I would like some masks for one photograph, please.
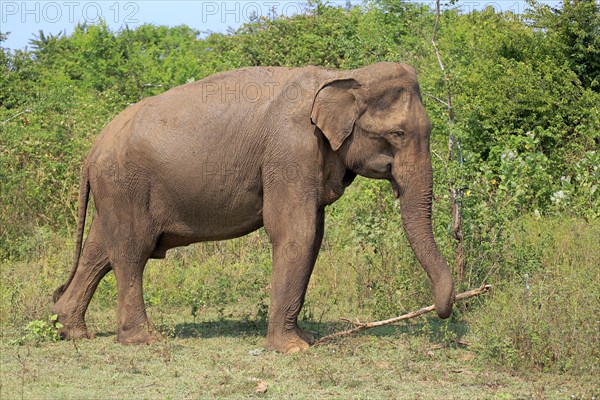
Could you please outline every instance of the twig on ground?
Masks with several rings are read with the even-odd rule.
[[[366,323],[361,322],[358,320],[351,320],[347,318],[340,318],[344,321],[351,323],[354,327],[347,330],[334,333],[321,338],[314,344],[317,345],[322,344],[338,338],[350,335],[364,330],[386,325],[413,318],[430,312],[435,309],[434,304],[400,316],[385,320]],[[492,285],[484,285],[479,288],[464,292],[456,295],[455,301],[459,301],[478,296],[487,293],[492,289]]]

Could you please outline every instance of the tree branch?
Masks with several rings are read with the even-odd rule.
[[[450,163],[456,158],[454,152],[454,147],[457,147],[460,166],[462,166],[463,159],[459,141],[455,138],[453,133],[454,119],[454,111],[452,102],[450,78],[442,61],[439,49],[436,43],[441,11],[440,0],[436,0],[435,21],[431,41],[439,66],[441,70],[446,88],[447,101],[445,102],[438,100],[446,105],[447,110],[449,131],[448,144],[448,159]],[[452,206],[453,226],[453,234],[457,244],[455,251],[455,268],[457,272],[457,279],[460,283],[463,277],[465,264],[464,249],[464,236],[462,232],[462,219],[461,200],[463,196],[462,189],[458,189],[454,188],[455,183],[452,178],[448,183],[449,194]]]
[[[441,99],[426,92],[423,92],[424,95],[433,99],[446,106],[448,106],[448,103],[445,101]]]
[[[3,126],[4,125],[13,119],[25,113],[30,113],[31,111],[31,109],[27,108],[27,109],[16,114],[4,121],[0,124],[1,125]]]
[[[337,332],[320,338],[315,344],[316,345],[322,344],[338,338],[351,335],[364,330],[386,325],[413,318],[430,312],[435,309],[434,305],[430,305],[430,306],[422,308],[416,311],[386,320],[364,323],[357,320],[351,320],[347,318],[341,318],[341,319],[354,325],[353,329]],[[489,285],[482,285],[480,288],[461,293],[457,295],[455,301],[459,301],[478,296],[490,292],[493,286]]]
[[[447,106],[448,112],[448,121],[451,126],[454,122],[454,112],[453,110],[451,94],[449,82],[450,79],[447,73],[444,65],[442,61],[440,53],[436,42],[439,23],[440,15],[440,0],[436,0],[436,7],[435,20],[433,32],[431,42],[439,65],[442,72],[447,90],[447,101],[443,103]]]

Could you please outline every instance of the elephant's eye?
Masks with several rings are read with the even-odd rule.
[[[402,130],[396,130],[392,132],[392,135],[399,137],[403,137],[405,134],[406,133]]]

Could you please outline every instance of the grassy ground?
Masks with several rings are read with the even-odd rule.
[[[187,399],[263,397],[267,398],[464,399],[596,399],[600,394],[600,346],[599,247],[600,224],[575,220],[527,218],[508,227],[500,247],[475,253],[469,265],[492,265],[487,281],[495,286],[494,294],[458,306],[451,319],[443,322],[432,316],[418,318],[395,327],[380,328],[299,354],[285,355],[263,351],[269,297],[270,245],[262,232],[238,240],[199,245],[173,251],[166,260],[150,262],[145,273],[145,299],[151,319],[165,336],[164,341],[148,346],[123,346],[114,342],[116,289],[112,273],[101,282],[86,318],[97,338],[73,342],[53,342],[46,321],[50,312],[52,290],[66,279],[73,246],[60,237],[44,231],[26,243],[30,258],[0,261],[0,399]],[[326,237],[301,316],[307,328],[322,336],[345,328],[340,316],[370,320],[391,317],[430,303],[425,275],[410,257],[410,250],[393,243],[377,242],[375,248],[342,240],[346,235]],[[480,282],[474,278],[463,286],[477,286]],[[27,331],[29,321],[40,323]]]
[[[178,310],[152,311],[153,320],[161,322],[166,338],[163,342],[147,346],[122,346],[114,342],[112,319],[105,313],[90,312],[90,323],[99,333],[95,339],[73,342],[59,342],[13,346],[3,342],[0,355],[2,363],[0,399],[149,399],[267,398],[438,399],[591,399],[598,394],[598,377],[581,375],[577,377],[543,373],[517,373],[501,368],[488,368],[468,347],[452,345],[427,333],[425,327],[436,329],[434,320],[423,319],[397,328],[381,329],[334,343],[315,347],[304,353],[285,355],[261,350],[265,332],[264,324],[256,324],[243,319],[243,307],[224,311],[204,310],[194,323],[189,313]],[[342,328],[333,324],[310,324],[311,329],[325,331]]]

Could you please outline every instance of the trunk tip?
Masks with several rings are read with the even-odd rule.
[[[452,303],[451,303],[445,307],[441,308],[438,308],[436,305],[436,312],[439,318],[444,319],[445,319],[449,318],[452,313]]]
[[[436,296],[435,301],[435,309],[437,314],[441,319],[445,319],[449,318],[452,313],[453,305],[455,301],[455,294],[453,285],[452,285],[448,295]]]

